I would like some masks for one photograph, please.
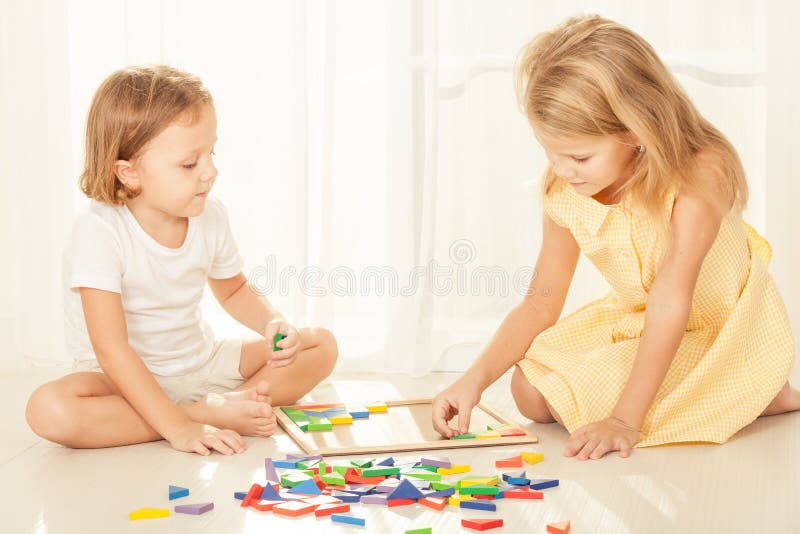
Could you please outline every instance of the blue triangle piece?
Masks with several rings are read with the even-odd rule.
[[[388,500],[399,499],[419,499],[424,497],[423,493],[407,479],[403,479],[399,485],[389,494],[387,498]]]
[[[321,495],[321,491],[313,479],[307,479],[292,488],[287,492],[291,493],[311,495]]]
[[[278,493],[271,484],[267,483],[264,487],[264,489],[260,497],[260,500],[266,500],[275,501],[284,500]]]
[[[189,495],[189,490],[186,488],[170,485],[169,488],[169,500],[173,500],[179,498],[184,497]]]

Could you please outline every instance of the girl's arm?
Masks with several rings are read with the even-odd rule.
[[[543,222],[543,241],[528,291],[522,301],[509,312],[490,341],[464,375],[434,399],[433,408],[433,423],[436,430],[448,438],[457,433],[447,424],[457,413],[460,433],[468,432],[470,412],[478,402],[482,392],[520,359],[539,333],[555,323],[560,316],[579,256],[579,248],[570,231],[559,226],[544,211]]]
[[[676,353],[685,331],[695,286],[704,258],[716,239],[722,219],[730,208],[721,194],[719,199],[711,200],[686,192],[679,195],[674,204],[670,227],[670,244],[658,270],[647,299],[644,329],[629,377],[610,418],[588,424],[574,431],[566,443],[565,455],[586,459],[597,459],[614,450],[619,450],[622,457],[627,457],[638,439],[638,433]]]
[[[659,268],[647,299],[644,328],[632,370],[612,415],[635,429],[640,429],[682,340],[688,320],[695,286],[705,257],[716,239],[724,213],[725,207],[690,193],[684,193],[677,197],[673,208],[670,244]]]
[[[81,287],[80,292],[88,333],[98,362],[105,373],[113,382],[125,399],[153,429],[170,442],[175,449],[209,455],[209,449],[214,449],[229,454],[232,450],[224,441],[230,441],[225,434],[220,434],[218,429],[192,421],[185,412],[169,399],[140,358],[128,344],[126,323],[120,293]]]

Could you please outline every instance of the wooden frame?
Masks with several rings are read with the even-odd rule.
[[[387,438],[384,433],[376,432],[382,427],[393,427],[383,420],[377,424],[375,420],[386,417],[391,418],[393,413],[398,414],[400,409],[406,408],[405,420],[412,411],[420,412],[421,405],[432,404],[432,399],[417,399],[401,401],[387,401],[388,413],[370,414],[370,419],[357,420],[351,425],[335,425],[331,431],[316,431],[304,432],[278,407],[274,408],[278,423],[305,453],[331,456],[376,453],[401,452],[417,450],[427,450],[528,444],[539,442],[535,435],[526,432],[526,436],[452,440],[441,438],[432,426],[429,411],[427,419],[420,422],[418,417],[412,417],[417,432],[424,435],[414,440],[402,443],[402,438],[392,443],[359,443],[353,429],[364,424],[364,436],[368,430],[373,430],[372,437]],[[515,424],[484,404],[478,404],[473,411],[471,421],[492,419],[495,424]],[[369,428],[371,422],[375,427]]]

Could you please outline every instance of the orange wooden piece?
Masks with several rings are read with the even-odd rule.
[[[339,504],[332,504],[322,505],[317,508],[314,513],[316,517],[321,517],[328,516],[334,513],[341,513],[350,511],[350,504],[346,503],[341,503]]]
[[[258,501],[258,497],[262,494],[264,488],[258,484],[254,483],[242,501],[240,507],[248,507],[252,501]]]
[[[387,499],[387,506],[390,507],[400,506],[413,504],[416,502],[415,499]]]
[[[462,519],[461,524],[464,527],[469,528],[474,530],[483,531],[496,528],[503,526],[503,519]]]
[[[570,528],[570,521],[566,520],[558,523],[547,524],[547,532],[553,534],[567,534]]]
[[[419,499],[419,504],[440,511],[444,509],[447,505],[447,498],[441,497],[426,497],[428,498]]]
[[[498,460],[495,463],[496,467],[502,467],[506,468],[515,467],[522,467],[522,456],[516,456],[514,457]]]
[[[317,508],[317,505],[305,503],[300,501],[290,501],[274,506],[272,510],[274,514],[290,516],[295,517],[311,513]]]
[[[278,501],[260,500],[254,499],[250,502],[249,506],[260,511],[264,512],[271,511],[276,505],[286,502],[284,501]]]
[[[516,490],[504,491],[504,498],[509,499],[543,499],[544,495],[541,491],[528,490],[524,489],[520,489]]]

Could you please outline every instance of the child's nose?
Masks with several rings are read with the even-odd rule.
[[[554,165],[554,171],[556,175],[568,180],[572,179],[577,175],[571,165],[567,165],[559,163]]]
[[[212,163],[204,174],[203,173],[202,180],[205,181],[209,181],[214,179],[217,177],[218,173],[216,166]]]

